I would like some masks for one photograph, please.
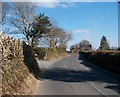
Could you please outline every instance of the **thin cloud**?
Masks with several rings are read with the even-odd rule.
[[[75,33],[89,33],[90,31],[91,30],[83,29],[77,29],[70,32]]]
[[[61,7],[66,8],[75,6],[75,3],[71,2],[57,2],[57,1],[57,0],[56,1],[56,2],[53,2],[54,1],[56,0],[53,0],[52,2],[52,0],[51,1],[51,2],[36,2],[35,5],[41,7],[48,8],[52,8]]]
[[[72,7],[76,5],[76,2],[70,2],[68,1],[64,2],[66,1],[54,0],[1,0],[1,2],[30,2],[34,4],[36,6],[42,7],[45,8],[53,8],[60,7],[65,8]]]
[[[75,1],[74,3],[72,2],[67,2],[65,3],[60,3],[61,8],[62,7],[67,7],[65,8],[69,7],[72,7],[76,5]]]
[[[59,6],[59,2],[35,2],[37,3],[33,3],[37,6],[47,8],[54,8],[58,6]]]

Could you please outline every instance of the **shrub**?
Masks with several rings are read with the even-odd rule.
[[[59,56],[60,55],[66,54],[66,48],[62,47],[58,47],[60,48],[57,48]]]
[[[99,51],[95,52],[80,52],[80,54],[82,54],[82,57],[83,55],[84,59],[93,63],[96,65],[100,66],[109,70],[119,73],[120,69],[120,64],[119,66],[120,60],[120,52],[118,51]]]
[[[116,50],[120,50],[120,46],[119,48]]]
[[[37,54],[39,59],[44,59],[45,56],[47,52],[46,53],[46,48],[40,47],[36,47],[34,50],[36,54]]]
[[[36,53],[39,59],[44,59],[46,57],[46,59],[49,59],[47,60],[57,58],[61,56],[66,54],[66,48],[61,47],[57,48],[48,48],[38,47],[34,49],[35,55]],[[46,55],[47,55],[48,56],[46,56]]]
[[[51,59],[58,58],[59,57],[58,52],[56,48],[47,48],[46,51],[47,55],[47,59]]]

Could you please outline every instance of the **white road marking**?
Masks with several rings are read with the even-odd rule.
[[[103,95],[105,95],[105,93],[99,89],[94,85],[92,84],[95,82],[86,82],[89,83],[91,87],[92,87],[96,90]]]

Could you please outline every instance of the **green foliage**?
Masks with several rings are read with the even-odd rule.
[[[39,41],[37,41],[41,36],[42,38],[42,34],[45,34],[50,32],[51,26],[52,25],[50,19],[49,21],[49,17],[44,15],[44,12],[43,14],[41,13],[37,16],[36,17],[34,21],[33,20],[32,28],[30,36],[31,36],[32,40],[31,46],[34,47],[35,45],[34,44]]]
[[[39,59],[44,59],[46,56],[46,59],[50,59],[57,58],[62,55],[65,55],[66,53],[66,48],[61,47],[57,48],[46,48],[40,47],[36,47],[34,50],[36,54],[37,54]]]
[[[105,36],[103,36],[101,40],[99,50],[110,50],[110,47]]]
[[[37,37],[39,36],[40,38],[41,34],[47,33],[49,31],[52,24],[51,23],[48,16],[45,16],[43,12],[43,14],[41,13],[37,16],[36,17],[33,23],[33,28],[31,32],[31,35]]]
[[[45,55],[46,55],[47,51],[45,48],[41,47],[36,47],[34,50],[36,54],[37,54],[39,59],[44,59]]]

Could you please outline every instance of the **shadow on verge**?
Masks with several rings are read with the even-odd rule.
[[[25,41],[24,43],[23,41],[23,48],[24,62],[25,64],[28,68],[30,72],[34,75],[34,77],[38,79],[40,75],[40,70],[37,62],[32,51],[30,46],[26,45]]]

